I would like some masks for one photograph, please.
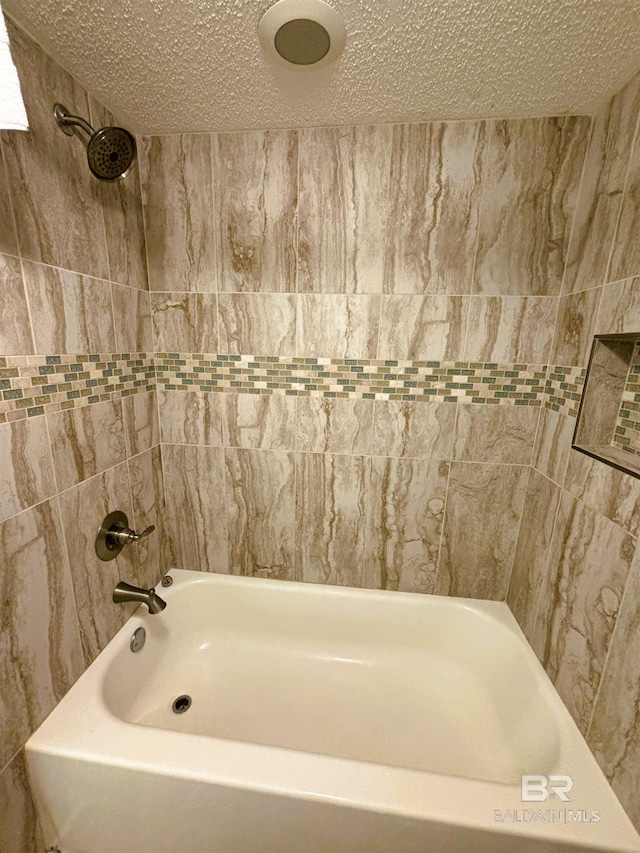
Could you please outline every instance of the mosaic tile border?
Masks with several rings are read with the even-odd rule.
[[[545,389],[545,407],[571,417],[577,417],[580,402],[587,372],[586,368],[555,365],[549,367],[549,374],[546,380]]]
[[[640,456],[640,343],[636,343],[631,360],[615,428],[612,443],[627,452]]]
[[[156,369],[158,386],[167,390],[193,390],[198,388],[205,392],[226,392],[338,398],[416,401],[435,401],[452,403],[502,404],[541,407],[544,401],[547,365],[506,364],[496,363],[299,358],[279,356],[156,353]]]
[[[153,356],[146,353],[118,353],[114,354],[101,354],[18,356],[0,357],[0,423],[88,405],[155,389],[155,369]]]

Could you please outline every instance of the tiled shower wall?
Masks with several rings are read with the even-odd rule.
[[[507,601],[636,826],[640,829],[640,556],[637,545],[640,532],[640,481],[570,448],[575,422],[575,402],[570,399],[556,398],[542,411],[510,588]],[[593,334],[640,332],[640,140],[637,129],[640,106],[640,77],[636,77],[595,116],[569,252],[555,335],[555,360],[571,367],[574,384],[584,374]]]
[[[159,433],[151,356],[151,327],[138,176],[117,186],[101,185],[90,176],[82,143],[65,136],[56,126],[51,113],[55,100],[99,125],[112,122],[101,106],[17,28],[10,27],[13,55],[18,67],[31,127],[29,133],[1,133],[0,142],[0,566],[0,850],[4,853],[42,853],[41,844],[27,783],[22,750],[25,741],[127,617],[127,609],[110,603],[111,590],[118,579],[150,585],[161,573],[159,537],[148,539],[142,549],[125,551],[115,562],[100,563],[93,552],[93,537],[106,511],[121,507],[137,527],[159,522],[162,503]]]

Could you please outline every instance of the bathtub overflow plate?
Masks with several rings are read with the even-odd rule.
[[[145,643],[146,639],[146,630],[142,627],[138,627],[135,631],[132,636],[130,643],[130,648],[132,652],[136,653],[140,651],[143,647]]]

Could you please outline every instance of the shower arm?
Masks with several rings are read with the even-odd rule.
[[[95,132],[91,125],[81,117],[72,115],[66,111],[64,107],[60,104],[56,104],[54,108],[54,116],[58,125],[66,135],[70,136],[74,135],[73,127],[79,127],[91,138]]]

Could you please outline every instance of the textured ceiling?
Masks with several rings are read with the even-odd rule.
[[[592,112],[596,105],[625,82],[640,65],[640,0],[331,0],[331,4],[345,17],[347,46],[335,65],[315,71],[289,71],[264,57],[257,38],[258,23],[270,0],[1,0],[3,8],[134,131],[149,133],[450,118],[507,117]]]

